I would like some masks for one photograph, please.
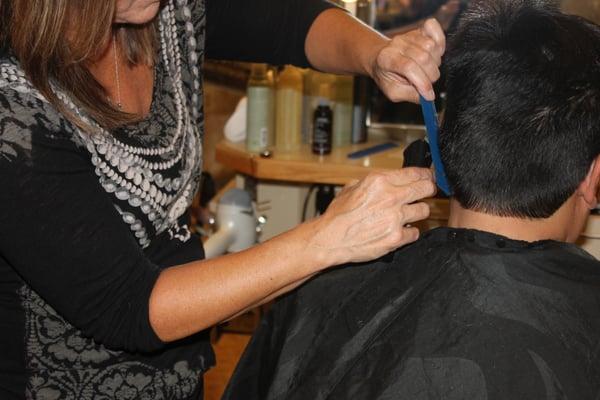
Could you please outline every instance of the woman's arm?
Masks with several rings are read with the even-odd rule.
[[[112,198],[102,188],[86,153],[77,148],[70,138],[50,122],[52,118],[36,118],[45,113],[44,102],[15,91],[5,95],[0,91],[0,123],[0,209],[9,210],[0,214],[0,250],[1,256],[30,288],[72,325],[108,348],[148,353],[161,348],[165,342],[185,337],[222,321],[278,293],[282,293],[329,266],[374,259],[416,239],[419,231],[404,225],[427,217],[429,210],[426,204],[414,202],[433,194],[435,188],[428,170],[411,169],[378,173],[347,187],[332,203],[324,215],[252,249],[212,260],[198,261],[161,270],[141,249],[130,229],[114,206]]]
[[[445,36],[438,22],[433,19],[427,20],[420,28],[390,39],[375,31],[338,8],[323,11],[315,20],[306,36],[305,49],[309,61],[316,68],[327,72],[353,74],[361,74],[371,76],[391,100],[396,101],[407,100],[418,103],[418,92],[431,101],[435,97],[432,84],[440,78],[439,68],[445,48]]]
[[[391,100],[418,102],[418,94],[415,88],[428,99],[434,99],[432,83],[439,79],[439,67],[445,48],[445,36],[438,22],[432,19],[427,21],[419,28],[390,39],[378,33],[344,11],[323,0],[207,0],[206,11],[206,57],[210,58],[307,66],[333,73],[361,74],[371,76]]]
[[[411,204],[421,199],[430,196],[436,191],[428,170],[407,169],[402,171],[393,171],[372,175],[359,183],[347,187],[334,201],[324,215],[253,248],[237,253],[171,268],[161,272],[150,297],[149,313],[151,326],[162,341],[171,341],[185,337],[229,318],[252,306],[259,304],[276,293],[282,294],[282,289],[289,290],[311,276],[331,266],[351,262],[360,262],[376,258],[417,239],[418,231],[405,225],[427,217],[430,209],[423,203]]]
[[[291,64],[304,67],[309,66],[304,49],[306,35],[316,17],[325,10],[338,7],[332,3],[324,0],[206,0],[205,15],[199,12],[195,21],[200,25],[205,19],[206,23],[205,53],[207,58],[268,63],[276,65]]]

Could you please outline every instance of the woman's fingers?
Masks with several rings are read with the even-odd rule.
[[[410,227],[403,227],[402,230],[402,234],[397,242],[393,244],[391,251],[404,246],[414,242],[418,240],[420,235],[420,232],[418,228]]]
[[[423,180],[405,186],[398,189],[397,194],[398,201],[402,204],[411,204],[417,201],[432,197],[436,192],[436,185],[431,181],[427,180]]]
[[[313,239],[320,249],[325,248],[335,264],[366,261],[380,257],[397,248],[412,242],[418,238],[418,230],[407,225],[425,219],[429,216],[429,206],[421,200],[433,195],[436,190],[431,173],[428,169],[411,168],[395,171],[384,171],[371,174],[359,182],[346,187],[318,220],[319,231]]]
[[[430,169],[422,168],[411,167],[409,168],[404,168],[396,170],[391,170],[383,172],[391,184],[397,186],[401,186],[409,184],[415,182],[425,180],[433,181],[433,175]]]
[[[413,60],[420,66],[422,70],[426,75],[430,83],[437,81],[440,77],[440,71],[441,59],[435,55],[416,45],[411,45],[406,52],[406,56],[411,58]]]
[[[438,22],[431,18],[419,29],[394,37],[387,46],[382,49],[377,57],[373,74],[373,78],[392,101],[407,101],[418,102],[418,93],[429,100],[433,100],[435,96],[432,83],[439,79],[440,75],[439,69],[446,45],[444,33]]]
[[[412,203],[434,195],[436,191],[436,187],[432,179],[432,174],[430,170],[421,168],[404,168],[406,169],[384,171],[373,173],[361,180],[348,183],[336,197],[327,210],[329,215],[350,213],[350,217],[356,216],[361,209],[365,214],[396,210],[398,206]]]
[[[382,50],[381,70],[380,74],[383,79],[384,90],[388,89],[388,86],[393,84],[400,85],[408,85],[416,88],[419,93],[428,98],[434,97],[432,82],[423,68],[439,68],[435,65],[429,66],[423,65],[409,55],[411,49],[405,45],[402,49],[398,48],[391,48],[383,54]]]
[[[405,225],[412,223],[421,221],[427,219],[430,215],[430,208],[428,204],[420,202],[422,203],[417,203],[403,206],[402,211],[402,216],[401,227],[405,227]]]
[[[426,21],[421,28],[423,35],[435,41],[436,47],[432,51],[437,53],[440,58],[442,57],[445,52],[446,48],[446,38],[443,29],[437,20],[432,18]]]

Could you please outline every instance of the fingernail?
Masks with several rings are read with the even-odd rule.
[[[428,97],[431,99],[429,100],[434,100],[435,98],[435,92],[432,90],[428,92]]]

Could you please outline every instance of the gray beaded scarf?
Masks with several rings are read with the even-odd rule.
[[[160,53],[155,72],[155,84],[150,115],[144,120],[109,133],[92,120],[65,94],[56,89],[57,95],[73,113],[95,129],[92,135],[73,127],[76,133],[75,140],[90,152],[95,171],[104,190],[113,196],[115,206],[143,248],[148,247],[153,238],[164,232],[175,238],[185,242],[191,237],[187,226],[178,222],[191,203],[199,183],[202,153],[201,133],[203,126],[199,64],[203,54],[202,43],[198,43],[197,27],[192,23],[192,14],[186,0],[177,0],[177,11],[172,0],[161,11],[159,27]],[[11,85],[15,90],[32,94],[45,101],[41,94],[30,85],[21,69],[14,64],[1,64],[0,69],[0,79]],[[185,37],[181,37],[181,26],[185,27]]]

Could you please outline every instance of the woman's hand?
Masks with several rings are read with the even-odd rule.
[[[310,28],[305,45],[306,54],[313,67],[326,72],[345,74],[361,74],[371,76],[389,98],[393,101],[409,101],[417,103],[419,93],[429,100],[434,100],[433,84],[440,76],[439,68],[446,46],[445,35],[439,23],[434,19],[430,19],[417,29],[395,36],[391,39],[379,33],[339,9],[331,9],[320,14]]]
[[[375,259],[418,239],[419,233],[418,229],[407,225],[428,218],[430,210],[428,204],[415,202],[434,195],[436,191],[431,172],[425,169],[408,168],[401,170],[373,173],[363,180],[346,186],[331,204],[324,215],[315,220],[314,235],[309,242],[309,249],[323,255],[323,265],[328,266],[337,265],[349,262],[360,262]]]
[[[389,99],[396,102],[403,101],[419,102],[419,92],[428,100],[434,100],[435,96],[432,83],[438,80],[440,76],[439,68],[441,64],[446,45],[444,33],[439,23],[434,19],[429,19],[418,29],[396,36],[382,48],[378,52],[374,58],[371,70],[371,76]]]
[[[401,170],[375,173],[361,181],[348,185],[332,203],[324,215],[249,249],[224,256],[169,268],[161,272],[152,292],[149,304],[150,323],[158,336],[164,341],[178,340],[232,317],[247,309],[261,304],[292,289],[324,269],[348,262],[359,262],[375,259],[418,238],[418,230],[405,225],[427,218],[430,209],[425,203],[413,203],[436,193],[430,170],[410,168]]]

